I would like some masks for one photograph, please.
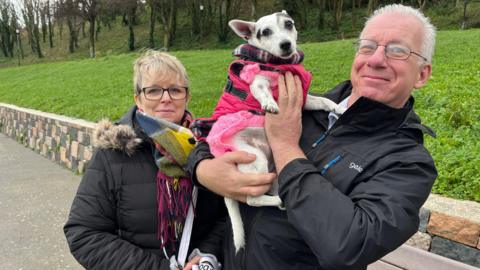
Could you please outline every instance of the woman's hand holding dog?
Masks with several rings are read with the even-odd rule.
[[[264,174],[242,173],[237,168],[237,164],[249,163],[255,160],[256,156],[243,151],[228,152],[219,157],[212,159],[206,159],[200,162],[197,166],[196,173],[198,181],[212,191],[222,196],[245,202],[246,200],[246,196],[258,196],[263,194],[268,191],[272,183],[276,178],[276,174],[272,173]]]
[[[267,113],[265,119],[265,128],[268,141],[271,147],[275,162],[277,173],[281,171],[285,165],[294,159],[299,158],[306,158],[303,152],[299,146],[299,142],[302,129],[302,122],[301,118],[303,101],[302,86],[300,79],[288,72],[284,75],[279,76],[278,83],[279,98],[278,96],[279,114],[271,114]]]

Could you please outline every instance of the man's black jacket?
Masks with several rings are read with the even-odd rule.
[[[240,206],[246,234],[246,247],[235,256],[231,231],[226,236],[224,269],[319,269],[330,270],[365,269],[367,265],[377,260],[403,243],[417,231],[419,222],[418,213],[429,194],[437,174],[432,158],[423,145],[423,133],[433,134],[432,130],[420,124],[420,120],[413,110],[413,97],[402,109],[395,109],[361,96],[337,121],[328,132],[328,111],[303,111],[301,145],[308,159],[296,159],[287,164],[279,174],[279,192],[287,211],[271,207],[251,207],[244,204]],[[323,96],[338,103],[350,95],[351,85],[348,80]],[[189,163],[192,174],[200,159],[211,158],[207,144],[201,144],[190,157]]]

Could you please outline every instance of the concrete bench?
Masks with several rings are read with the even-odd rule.
[[[410,246],[404,244],[399,248],[388,254],[378,261],[368,266],[367,270],[428,270],[432,269],[437,270],[480,270],[480,268],[475,267],[432,253]]]

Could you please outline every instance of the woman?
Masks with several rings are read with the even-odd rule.
[[[134,99],[136,105],[120,120],[115,124],[105,121],[99,123],[95,135],[97,149],[91,159],[77,191],[64,231],[73,256],[87,269],[170,269],[170,258],[178,252],[184,223],[186,218],[186,209],[190,204],[192,185],[190,179],[173,177],[160,167],[160,160],[171,160],[169,154],[159,145],[154,143],[147,135],[137,118],[141,111],[149,116],[160,118],[188,127],[191,119],[190,113],[186,110],[190,95],[188,85],[188,78],[184,67],[176,58],[166,53],[149,51],[134,62]],[[225,214],[222,199],[205,190],[199,190],[190,245],[190,250],[197,247],[202,253],[221,254],[218,249],[222,231],[222,218]],[[198,262],[198,255],[193,262]]]

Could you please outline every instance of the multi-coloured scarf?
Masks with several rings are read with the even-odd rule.
[[[158,172],[156,177],[157,189],[157,199],[158,207],[157,216],[158,222],[157,235],[162,244],[162,248],[168,246],[169,249],[175,251],[175,247],[177,242],[181,237],[188,210],[191,204],[193,184],[182,167],[186,164],[188,155],[194,147],[195,141],[191,133],[187,128],[192,121],[192,116],[187,110],[182,120],[182,126],[170,122],[165,120],[152,117],[140,112],[136,112],[136,119],[139,124],[147,135],[154,141],[156,148],[153,154],[155,160],[158,167]]]

